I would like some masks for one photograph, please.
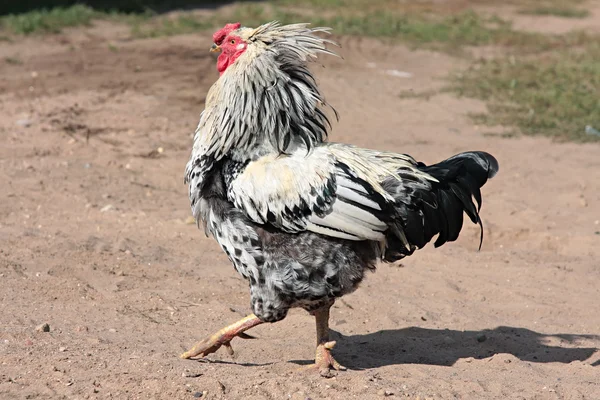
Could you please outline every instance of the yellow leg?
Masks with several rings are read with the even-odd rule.
[[[198,356],[203,357],[216,351],[222,346],[225,346],[230,354],[233,355],[233,350],[230,343],[233,338],[237,336],[244,338],[248,338],[249,336],[243,333],[247,330],[264,322],[252,313],[242,319],[224,328],[207,338],[195,344],[191,349],[180,355],[181,358],[187,359]]]
[[[317,344],[315,359],[315,363],[306,367],[306,369],[316,369],[324,376],[328,376],[332,368],[336,370],[346,370],[346,367],[343,366],[336,361],[331,354],[331,351],[337,342],[329,340],[329,327],[328,323],[330,306],[317,310],[314,314],[316,322]]]

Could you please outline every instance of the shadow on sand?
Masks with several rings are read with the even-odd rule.
[[[445,366],[452,366],[458,359],[469,358],[481,359],[502,353],[510,354],[524,361],[539,363],[548,363],[552,362],[567,363],[586,360],[600,349],[596,347],[577,347],[581,341],[600,341],[600,335],[554,334],[544,334],[523,328],[501,326],[494,329],[477,331],[438,330],[415,327],[393,330],[384,330],[368,334],[345,336],[336,331],[331,330],[331,338],[338,342],[333,354],[341,364],[351,369],[364,369],[399,364],[423,364]],[[307,364],[313,361],[293,360],[296,364]],[[600,359],[591,364],[595,366],[600,365]]]

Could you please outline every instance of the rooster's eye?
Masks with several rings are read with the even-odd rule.
[[[235,44],[235,40],[232,39],[230,42],[231,44]]]

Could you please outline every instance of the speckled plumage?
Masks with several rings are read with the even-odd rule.
[[[431,167],[417,162],[410,156],[364,149],[348,145],[325,142],[329,124],[323,109],[326,103],[308,69],[308,62],[321,53],[332,53],[324,47],[329,42],[314,35],[328,30],[323,28],[310,29],[304,24],[282,26],[271,22],[256,29],[240,28],[232,32],[247,41],[247,51],[225,70],[209,92],[205,110],[201,116],[186,174],[193,214],[222,247],[237,271],[250,283],[252,312],[263,321],[274,322],[283,319],[291,307],[299,307],[313,311],[356,289],[367,270],[373,270],[377,261],[394,261],[411,254],[437,235],[436,246],[456,239],[462,226],[464,211],[474,223],[479,223],[480,187],[497,172],[498,165],[494,157],[482,152],[463,153]]]

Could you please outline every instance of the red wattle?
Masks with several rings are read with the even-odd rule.
[[[227,55],[223,53],[221,53],[218,58],[217,61],[217,69],[221,75],[222,75],[229,65],[229,59]]]

